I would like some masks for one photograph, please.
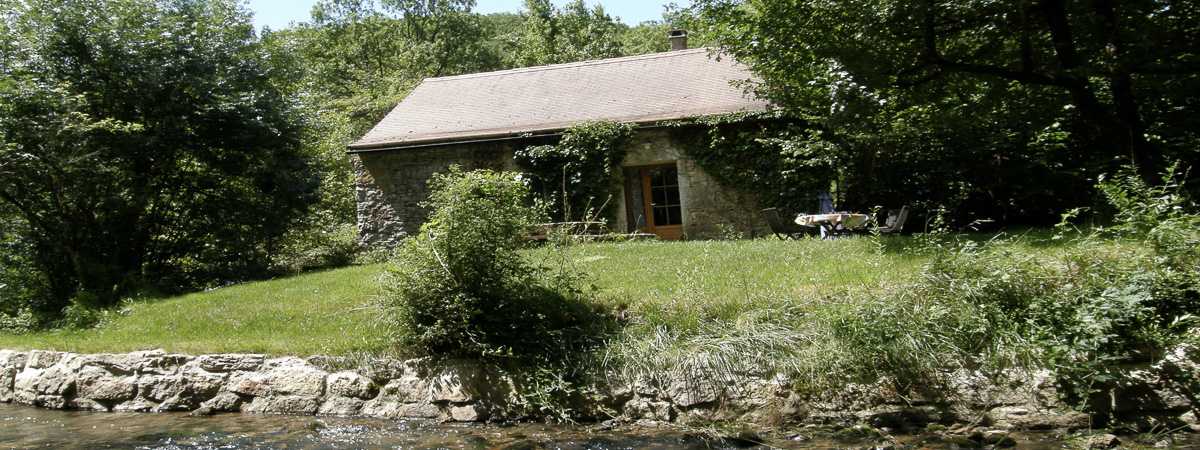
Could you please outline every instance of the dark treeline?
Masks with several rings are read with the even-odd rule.
[[[1191,1],[1015,0],[984,2],[858,0],[850,1],[700,0],[690,9],[669,8],[662,20],[629,27],[599,7],[575,1],[558,8],[548,0],[526,0],[521,13],[478,15],[473,0],[322,0],[306,21],[281,30],[255,31],[245,6],[234,0],[0,0],[0,329],[90,322],[93,311],[135,296],[169,294],[303,270],[347,264],[355,259],[353,178],[344,150],[423,78],[666,51],[669,28],[687,28],[694,46],[718,45],[751,66],[764,82],[749,86],[809,126],[806,133],[763,137],[761,149],[780,171],[820,159],[842,207],[853,209],[908,203],[928,212],[942,208],[959,225],[985,218],[1008,224],[1048,224],[1067,208],[1096,204],[1097,177],[1132,163],[1149,180],[1179,160],[1184,168],[1200,159],[1196,105],[1200,90],[1200,6]]]
[[[283,30],[255,32],[246,6],[236,0],[117,0],[102,2],[60,0],[0,1],[0,331],[59,324],[84,326],[98,319],[94,312],[133,297],[170,294],[303,270],[351,263],[360,250],[355,241],[352,177],[344,146],[367,130],[423,78],[661,51],[667,48],[665,23],[627,26],[603,10],[577,1],[558,8],[546,0],[528,0],[520,14],[477,15],[471,0],[323,0],[312,9],[311,19]]]

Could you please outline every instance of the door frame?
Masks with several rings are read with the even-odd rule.
[[[646,224],[638,231],[655,234],[662,240],[682,240],[684,218],[683,211],[682,192],[680,198],[680,224],[674,225],[658,225],[654,224],[653,197],[650,182],[651,178],[649,174],[651,170],[662,168],[674,168],[676,173],[676,187],[679,188],[679,171],[677,162],[672,162],[647,165],[631,166],[627,168],[636,170],[642,190],[642,203],[641,208]]]

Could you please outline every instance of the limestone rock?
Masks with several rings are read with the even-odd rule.
[[[97,401],[85,398],[63,398],[65,401],[64,405],[55,409],[62,409],[99,412],[109,412],[111,408]]]
[[[1109,434],[1103,434],[1091,436],[1084,442],[1084,448],[1089,449],[1108,449],[1116,447],[1120,444],[1120,440],[1115,435]]]
[[[224,412],[235,412],[239,411],[243,402],[241,397],[231,392],[224,392],[216,394],[216,396],[202,403],[202,407],[210,408],[215,411]]]
[[[137,383],[137,391],[140,398],[156,402],[161,402],[180,394],[184,390],[185,380],[179,376],[145,375],[138,378]]]
[[[140,374],[149,374],[168,375],[177,373],[193,359],[189,355],[169,354],[162,350],[154,350],[152,351],[136,352],[132,354],[139,360],[137,369]]]
[[[234,393],[247,396],[264,396],[270,393],[270,379],[268,374],[253,372],[241,372],[231,376],[227,384],[227,390]]]
[[[265,360],[265,356],[256,354],[221,354],[217,355],[210,355],[200,356],[195,359],[196,364],[201,368],[207,371],[212,372],[249,371],[257,370],[262,366]]]
[[[662,401],[654,401],[644,397],[640,397],[627,402],[625,406],[625,414],[631,418],[636,419],[648,419],[654,421],[669,422],[672,418],[672,412],[671,403]]]
[[[706,381],[693,379],[689,380],[680,379],[668,385],[667,393],[675,405],[684,408],[688,408],[703,404],[716,402],[718,400],[719,392],[717,387],[711,383]]]
[[[45,369],[59,362],[64,357],[65,353],[33,350],[28,355],[27,368],[36,369]]]
[[[76,395],[80,398],[106,403],[118,403],[133,399],[137,391],[137,379],[133,376],[121,376],[115,375],[99,367],[89,366],[82,369],[78,374],[77,379],[78,387]]]
[[[441,410],[435,405],[427,403],[412,403],[399,406],[400,418],[419,419],[435,419],[441,417]]]
[[[435,405],[428,403],[404,403],[379,399],[375,399],[364,403],[362,410],[362,415],[372,417],[390,419],[400,419],[404,418],[417,419],[431,419],[441,417],[441,410]]]
[[[444,402],[463,403],[476,400],[481,392],[487,388],[483,382],[482,370],[477,364],[466,362],[457,362],[441,368],[431,382],[430,391],[431,399],[436,402]]]
[[[364,400],[373,398],[376,394],[373,381],[354,372],[339,372],[330,375],[326,381],[329,394],[335,396],[342,397],[363,399]]]
[[[1001,407],[990,410],[988,414],[992,421],[999,427],[1024,430],[1062,429],[1076,430],[1089,427],[1091,420],[1089,415],[1074,411],[1055,411],[1035,410],[1019,407]]]
[[[154,411],[158,405],[153,402],[138,398],[136,399],[114,405],[112,409],[113,412],[134,412],[141,413]]]
[[[311,415],[316,414],[320,406],[319,402],[314,398],[310,397],[292,396],[274,396],[256,397],[249,404],[243,405],[241,411],[247,413],[266,414]]]
[[[358,415],[362,411],[365,401],[356,398],[340,397],[332,397],[326,399],[319,409],[317,414],[329,416],[340,416],[345,417]]]
[[[456,405],[452,405],[449,409],[450,418],[454,421],[461,422],[479,422],[487,419],[487,410],[480,405],[471,403],[473,404]]]
[[[7,403],[13,400],[15,378],[17,373],[23,370],[26,362],[27,356],[23,353],[4,350],[0,350],[0,403]]]
[[[36,395],[51,395],[62,396],[74,391],[75,383],[75,374],[67,371],[60,366],[51,366],[45,369],[29,368],[16,374],[14,381],[14,390],[18,393],[24,392]]]
[[[328,374],[324,371],[314,367],[302,360],[289,358],[286,362],[275,366],[268,372],[267,381],[271,396],[278,396],[320,397],[325,392],[325,381]]]
[[[412,374],[405,374],[401,378],[392,380],[388,382],[380,389],[379,398],[388,401],[402,403],[422,402],[431,400],[430,386],[425,380]]]

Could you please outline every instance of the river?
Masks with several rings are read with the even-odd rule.
[[[636,429],[598,431],[593,427],[528,424],[512,426],[457,425],[432,422],[228,414],[211,417],[194,417],[184,414],[154,414],[63,412],[0,404],[0,448],[34,448],[79,449],[114,448],[172,449],[229,449],[252,448],[292,449],[388,448],[417,449],[565,449],[596,450],[619,449],[822,448],[873,447],[872,443],[820,440],[795,441],[781,438],[756,447],[723,441],[706,440],[698,435],[675,431]],[[1016,436],[1018,448],[1061,449],[1064,443],[1053,434],[1025,434]],[[899,437],[899,443],[919,444],[925,448],[955,448],[950,442],[939,444],[918,436]]]

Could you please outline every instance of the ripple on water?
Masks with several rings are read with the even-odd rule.
[[[146,414],[63,412],[0,404],[0,448],[55,448],[78,449],[110,448],[169,449],[299,449],[384,448],[420,449],[536,449],[547,448],[572,450],[670,449],[736,448],[727,444],[673,431],[625,430],[596,432],[587,428],[530,424],[508,427],[434,423],[430,422],[302,417],[290,416],[222,415],[211,417],[192,417],[185,414]],[[770,442],[774,448],[833,448],[860,447],[869,444],[822,441],[795,442],[783,440]],[[1062,442],[1049,434],[1031,434],[1020,437],[1020,448],[1062,449]],[[939,446],[917,436],[909,436],[903,440],[929,448]]]

